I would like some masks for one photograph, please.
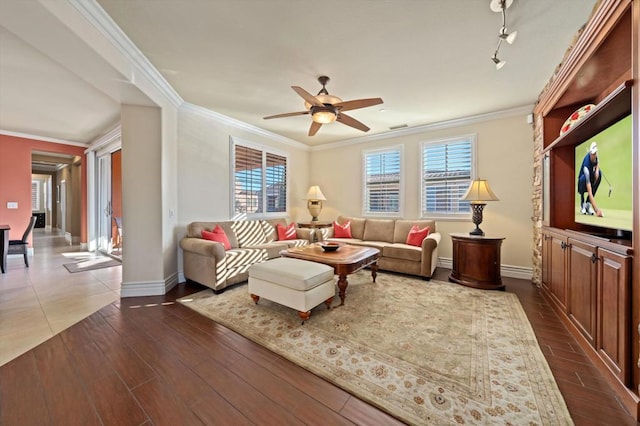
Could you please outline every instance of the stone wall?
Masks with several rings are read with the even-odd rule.
[[[536,286],[540,287],[542,280],[542,239],[541,228],[543,224],[543,171],[542,167],[543,161],[543,149],[544,145],[543,134],[543,116],[538,110],[538,105],[545,96],[552,84],[556,79],[566,60],[575,46],[586,25],[586,23],[578,30],[566,52],[561,63],[556,68],[553,74],[539,96],[534,111],[534,135],[532,195],[532,208],[533,246],[532,262],[533,268],[532,281]],[[600,5],[602,0],[598,0],[594,6],[591,16],[593,15]]]

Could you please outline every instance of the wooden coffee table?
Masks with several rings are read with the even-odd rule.
[[[372,273],[372,277],[374,284],[377,276],[377,262],[380,251],[374,248],[349,245],[342,245],[337,251],[324,251],[318,243],[306,246],[291,248],[280,252],[280,256],[305,260],[325,264],[334,268],[335,274],[339,275],[338,286],[341,305],[344,305],[345,295],[348,284],[347,275],[354,273],[365,267],[370,266]]]

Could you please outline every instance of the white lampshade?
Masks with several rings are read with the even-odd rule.
[[[498,201],[498,198],[493,192],[489,186],[487,180],[481,179],[475,179],[471,184],[467,190],[465,194],[461,199],[463,201],[469,201],[473,204],[483,204],[487,201]]]
[[[306,197],[307,200],[326,200],[326,198],[319,187],[320,186],[314,185],[316,186],[311,186],[308,191]]]

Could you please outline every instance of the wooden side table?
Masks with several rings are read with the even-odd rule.
[[[453,246],[453,265],[451,273],[449,277],[449,281],[474,288],[492,290],[504,290],[505,286],[502,282],[500,273],[501,261],[501,247],[504,237],[482,236],[469,235],[468,233],[452,233],[451,235]]]
[[[333,223],[333,222],[310,221],[308,222],[298,222],[297,225],[300,228],[304,228],[319,229],[328,228],[332,227]],[[315,243],[321,240],[318,237],[318,231],[317,231],[313,233],[315,234],[313,239]]]

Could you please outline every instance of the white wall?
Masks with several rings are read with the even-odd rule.
[[[261,132],[232,125],[217,117],[214,113],[189,105],[179,109],[178,116],[177,176],[178,198],[178,221],[176,232],[178,242],[186,233],[186,226],[193,221],[230,220],[230,137],[269,147],[288,156],[289,216],[290,221],[306,220],[308,215],[304,198],[309,187],[310,152],[308,147],[295,141],[287,140]],[[178,268],[182,273],[182,253],[179,249],[178,258],[179,264]]]
[[[513,115],[444,128],[380,140],[355,144],[343,143],[328,149],[313,149],[311,155],[311,167],[310,184],[319,184],[327,199],[319,220],[333,221],[339,214],[350,216],[362,216],[362,150],[400,144],[404,146],[405,187],[404,218],[417,219],[420,213],[419,178],[420,157],[419,152],[420,142],[470,134],[477,134],[477,176],[487,180],[500,201],[488,203],[485,209],[481,227],[487,235],[505,236],[502,251],[502,264],[516,271],[525,268],[524,275],[530,274],[532,266],[532,205],[531,201],[533,168],[533,131],[531,125],[527,124],[525,114]],[[452,258],[452,245],[448,234],[452,232],[467,232],[475,228],[470,219],[466,221],[452,221],[438,220],[436,229],[444,235],[439,250],[439,257],[446,260]],[[511,276],[520,276],[516,272]]]
[[[140,295],[163,294],[164,285],[162,203],[162,145],[161,108],[127,105],[122,105],[121,113],[122,141],[122,169],[123,191],[122,197],[123,215],[123,227],[125,235],[121,292],[123,297]]]

